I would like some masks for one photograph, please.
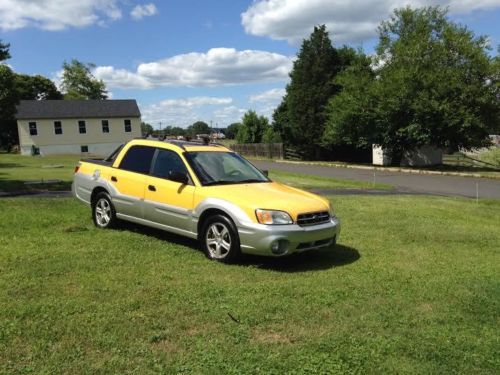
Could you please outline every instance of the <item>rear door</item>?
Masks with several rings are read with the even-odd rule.
[[[157,149],[150,175],[147,179],[146,184],[144,205],[145,209],[145,219],[167,226],[172,230],[179,233],[186,231],[191,232],[191,227],[190,223],[195,187],[190,178],[188,184],[184,184],[168,179],[172,172],[177,172],[184,173],[189,176],[188,171],[184,162],[176,152],[165,149]]]
[[[115,190],[112,193],[112,197],[117,213],[138,218],[144,218],[143,203],[147,175],[149,172],[155,151],[155,147],[136,145],[129,148],[117,167],[111,169],[110,181]]]

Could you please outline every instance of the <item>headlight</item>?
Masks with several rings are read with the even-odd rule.
[[[262,224],[277,225],[292,224],[293,222],[289,214],[283,211],[258,209],[255,211],[258,222]]]

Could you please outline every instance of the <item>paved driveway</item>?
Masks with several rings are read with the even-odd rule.
[[[476,183],[479,183],[479,198],[500,199],[500,180],[481,178],[436,175],[414,174],[399,172],[375,171],[375,176],[376,182],[389,184],[395,186],[398,191],[402,192],[452,196],[458,196],[476,198]],[[373,181],[373,170],[333,167],[299,164],[262,161],[252,161],[256,166],[262,169],[300,173],[351,180],[366,181]]]

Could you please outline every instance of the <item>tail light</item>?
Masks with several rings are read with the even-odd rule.
[[[79,163],[75,166],[74,170],[74,174],[75,174],[79,171],[80,165],[80,163]]]

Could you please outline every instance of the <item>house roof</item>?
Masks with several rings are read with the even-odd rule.
[[[21,100],[17,108],[16,119],[51,119],[74,118],[101,118],[124,117],[141,117],[139,109],[135,100],[38,100]]]

